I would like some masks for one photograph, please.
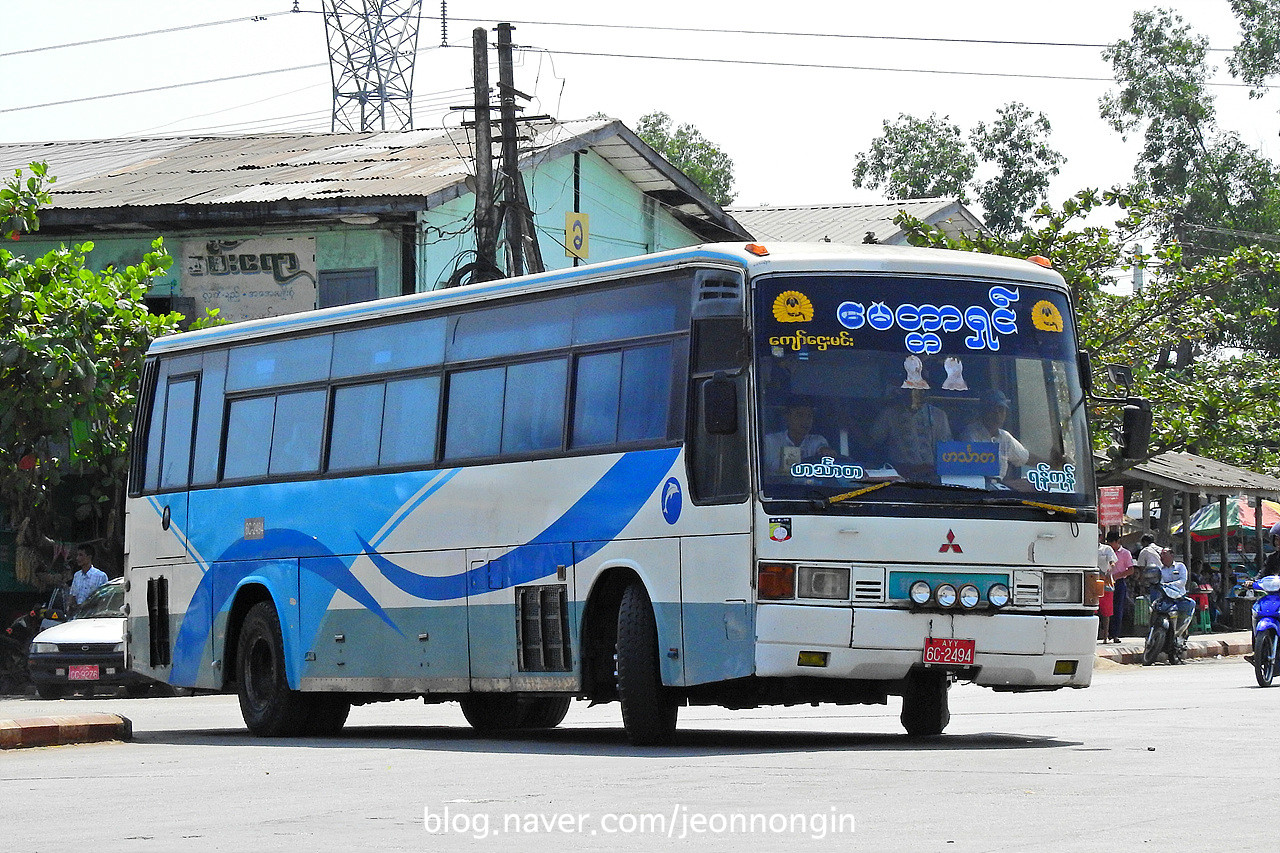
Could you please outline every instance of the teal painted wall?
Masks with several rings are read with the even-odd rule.
[[[85,259],[88,268],[99,272],[112,265],[118,269],[137,264],[147,252],[151,252],[151,244],[157,234],[135,237],[80,237],[70,240],[46,240],[25,237],[17,243],[5,247],[15,254],[31,258],[40,257],[64,245],[73,245],[91,241],[95,246]],[[150,292],[157,296],[168,296],[179,292],[177,263],[164,275],[156,279]],[[166,238],[166,247],[176,251],[177,243]]]
[[[581,211],[589,216],[589,257],[586,264],[692,245],[702,242],[694,233],[680,224],[670,212],[650,199],[604,159],[590,152],[581,156]],[[468,194],[420,215],[418,291],[432,290],[442,285],[456,268],[473,260],[474,240],[470,229],[474,211],[474,195]],[[573,259],[565,255],[564,213],[573,211],[573,158],[571,154],[524,173],[544,262],[548,270],[571,267]],[[499,264],[504,263],[500,247]]]
[[[315,236],[317,269],[321,271],[378,268],[379,297],[400,295],[403,275],[400,232],[371,228],[293,233],[279,236]],[[91,240],[95,246],[86,259],[88,267],[98,272],[109,266],[120,268],[135,264],[149,251],[155,235],[136,237],[79,237],[72,240],[55,241],[26,238],[8,248],[15,253],[30,257],[39,257],[59,247]],[[180,295],[179,270],[176,258],[174,265],[162,276],[156,279],[149,293],[153,296]],[[249,233],[229,234],[212,233],[205,235],[165,236],[165,243],[171,252],[179,252],[183,240],[203,238],[229,240],[243,239],[262,235]]]

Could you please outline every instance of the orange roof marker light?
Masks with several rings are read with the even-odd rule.
[[[1049,259],[1043,256],[1038,255],[1034,255],[1027,258],[1028,261],[1048,269],[1053,269],[1053,264]]]
[[[745,245],[745,250],[757,256],[766,256],[770,253],[765,246],[755,243],[750,243]]]

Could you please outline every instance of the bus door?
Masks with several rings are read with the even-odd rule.
[[[576,637],[569,617],[574,568],[571,543],[528,544],[511,549],[480,549],[468,551],[468,628],[471,689],[477,691],[538,690],[573,689],[577,683]]]

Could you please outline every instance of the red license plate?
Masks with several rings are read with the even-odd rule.
[[[89,680],[99,680],[99,665],[73,665],[68,667],[68,679],[80,681]]]
[[[971,666],[974,662],[976,640],[966,639],[936,638],[926,638],[923,655],[923,662],[927,665],[958,666]]]

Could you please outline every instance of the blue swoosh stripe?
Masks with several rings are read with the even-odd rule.
[[[542,546],[554,543],[583,543],[578,552],[580,557],[588,557],[617,537],[634,518],[670,469],[680,450],[674,449],[626,453],[572,506],[563,515],[525,545],[516,548],[482,567],[458,574],[440,577],[424,577],[407,570],[380,554],[361,538],[365,552],[391,584],[420,599],[441,601],[465,597],[468,589],[490,591],[489,577],[503,577],[502,587],[522,584],[552,574],[561,563],[553,550]]]

